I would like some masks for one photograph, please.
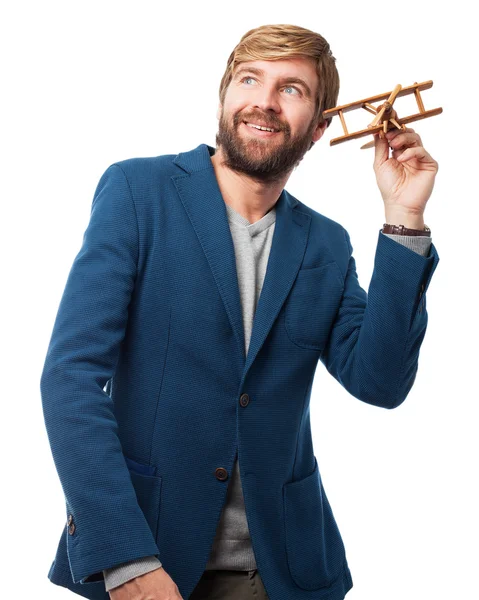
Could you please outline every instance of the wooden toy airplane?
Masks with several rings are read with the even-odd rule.
[[[331,146],[350,140],[377,133],[382,138],[388,130],[394,128],[405,130],[405,124],[441,114],[444,109],[440,108],[425,110],[420,93],[422,91],[431,88],[433,84],[432,79],[421,83],[416,82],[411,86],[404,88],[399,84],[391,91],[344,105],[335,107],[322,112],[323,119],[339,115],[344,131],[344,136],[335,138],[330,141]],[[373,121],[364,129],[352,133],[348,132],[343,113],[353,110],[361,108],[375,115]],[[412,94],[415,95],[418,107],[420,112],[404,117],[400,119],[393,107],[394,102],[397,97]],[[362,146],[361,149],[375,147],[375,139]],[[383,104],[376,107],[370,103],[385,100]]]

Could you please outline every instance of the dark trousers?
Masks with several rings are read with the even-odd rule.
[[[258,570],[254,569],[249,571],[221,570],[205,570],[198,583],[189,598],[189,600],[269,600]]]

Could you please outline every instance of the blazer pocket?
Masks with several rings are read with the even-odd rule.
[[[160,506],[161,502],[162,477],[156,474],[156,467],[139,463],[130,459],[125,456],[125,458],[136,494],[139,506],[144,514],[147,521],[154,536],[157,541]]]
[[[309,349],[322,350],[326,344],[331,328],[340,305],[344,287],[344,281],[340,270],[335,261],[320,266],[300,269],[294,284],[286,301],[284,322],[287,333],[291,341],[297,345]]]
[[[316,590],[329,587],[342,573],[346,559],[344,545],[329,503],[323,488],[316,458],[314,471],[303,479],[283,484],[283,502],[287,558],[291,577],[300,588],[307,590]]]

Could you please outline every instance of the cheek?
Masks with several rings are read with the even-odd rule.
[[[286,107],[282,114],[277,117],[283,122],[288,134],[292,137],[296,138],[305,136],[307,134],[312,133],[313,128],[311,120],[313,118],[308,114],[298,114],[298,110],[292,110],[291,107]]]
[[[248,108],[248,99],[239,95],[234,95],[230,92],[227,92],[224,100],[223,107],[223,111],[225,115],[229,115],[231,121],[234,116],[241,114]]]
[[[233,127],[237,128],[241,124],[243,120],[243,115],[245,111],[245,107],[236,105],[225,106],[225,108],[223,115],[223,120],[227,123],[229,127]]]
[[[299,127],[300,127],[302,132],[304,133],[308,133],[308,132],[312,133],[316,128],[312,121],[313,116],[309,114],[302,117],[300,123]]]

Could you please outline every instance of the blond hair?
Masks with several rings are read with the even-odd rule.
[[[232,79],[235,69],[240,63],[256,60],[278,60],[292,58],[308,58],[315,64],[319,82],[316,98],[316,105],[314,117],[314,122],[320,125],[324,120],[322,116],[323,111],[336,106],[339,92],[339,76],[329,44],[320,34],[299,26],[283,24],[261,26],[250,30],[244,34],[230,55],[225,71],[221,80],[219,91],[220,102],[223,106],[227,89]],[[329,128],[332,117],[325,119]]]

